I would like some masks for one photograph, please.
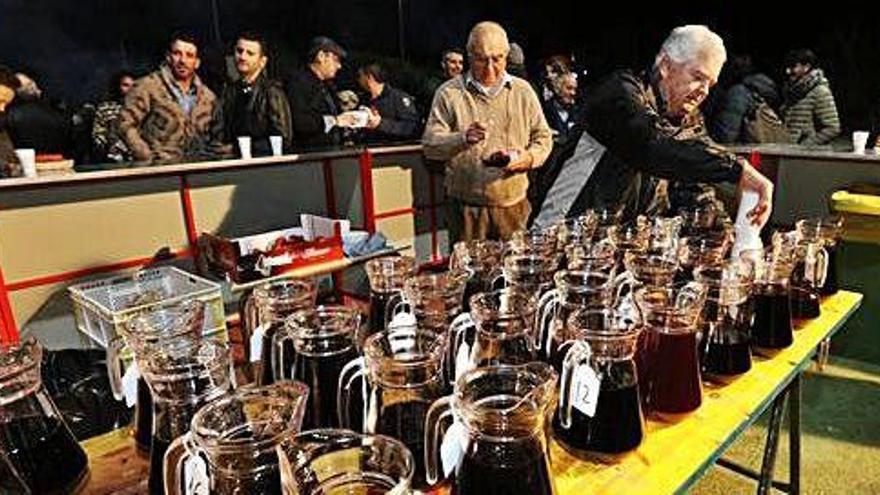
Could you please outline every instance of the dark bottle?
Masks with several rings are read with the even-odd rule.
[[[754,298],[755,311],[751,337],[752,345],[761,349],[777,350],[785,348],[792,344],[793,340],[789,291],[787,286],[779,284],[756,284]]]

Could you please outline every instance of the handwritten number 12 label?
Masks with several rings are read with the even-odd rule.
[[[601,382],[601,376],[597,374],[589,364],[580,364],[575,371],[572,392],[572,406],[585,415],[589,417],[594,417],[597,405]]]

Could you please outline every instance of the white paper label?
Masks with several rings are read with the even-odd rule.
[[[126,407],[131,408],[137,403],[137,390],[138,386],[137,384],[140,377],[139,369],[136,363],[132,363],[128,368],[124,374],[121,381],[122,389],[126,404]]]
[[[263,339],[265,332],[263,325],[259,325],[254,329],[250,339],[250,362],[257,362],[261,360],[262,354]]]
[[[463,457],[464,455],[467,443],[467,431],[464,425],[457,420],[446,430],[440,449],[442,467],[445,477],[450,476]]]
[[[599,394],[600,390],[601,378],[588,364],[581,364],[575,371],[573,382],[572,395],[571,399],[573,407],[587,416],[592,418],[595,414]]]
[[[187,460],[184,466],[184,484],[187,495],[209,495],[209,480],[207,470],[207,466],[204,460],[198,455],[191,455]]]

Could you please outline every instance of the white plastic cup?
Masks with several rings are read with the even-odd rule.
[[[26,177],[32,178],[37,177],[36,163],[35,159],[36,155],[34,149],[18,149],[14,150],[23,169],[24,175]]]
[[[283,143],[282,136],[270,136],[269,138],[272,152],[273,156],[281,156],[283,153]]]
[[[865,131],[854,131],[852,135],[853,147],[853,152],[857,154],[864,154],[866,149],[867,141],[869,136],[869,132]]]
[[[241,136],[237,138],[240,155],[242,159],[248,159],[252,158],[251,149],[251,137],[247,136]]]

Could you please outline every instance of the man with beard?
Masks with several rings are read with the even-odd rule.
[[[829,84],[822,70],[817,67],[818,63],[816,56],[811,50],[799,49],[788,53],[785,59],[785,72],[788,79],[783,89],[784,101],[782,111],[783,120],[791,135],[793,142],[806,145],[827,144],[840,134],[840,123],[837,108]]]
[[[699,107],[716,81],[726,58],[726,52],[721,38],[704,26],[691,25],[674,29],[663,44],[652,67],[642,76],[623,70],[612,74],[587,93],[584,102],[583,121],[576,126],[568,143],[556,149],[545,167],[551,167],[542,180],[535,203],[538,211],[532,222],[538,226],[548,226],[564,218],[581,214],[590,208],[613,208],[623,210],[629,219],[654,207],[657,179],[664,179],[684,184],[729,182],[738,183],[739,188],[757,192],[758,204],[748,214],[754,225],[763,225],[770,216],[773,185],[745,161],[714,147],[706,140]]]
[[[254,156],[271,155],[270,136],[281,136],[285,149],[290,147],[292,135],[292,125],[290,107],[283,87],[280,82],[270,79],[267,73],[268,54],[265,41],[259,33],[244,33],[239,36],[234,49],[234,58],[239,77],[237,81],[227,84],[222,93],[219,107],[222,113],[224,141],[230,143],[238,136],[250,136],[252,141],[252,152]]]
[[[198,44],[193,36],[185,33],[180,33],[172,36],[164,61],[158,70],[138,80],[127,96],[120,118],[120,129],[134,159],[143,162],[171,162],[189,158],[200,158],[214,155],[221,149],[218,142],[219,128],[214,126],[213,118],[216,96],[196,75],[200,62]]]

